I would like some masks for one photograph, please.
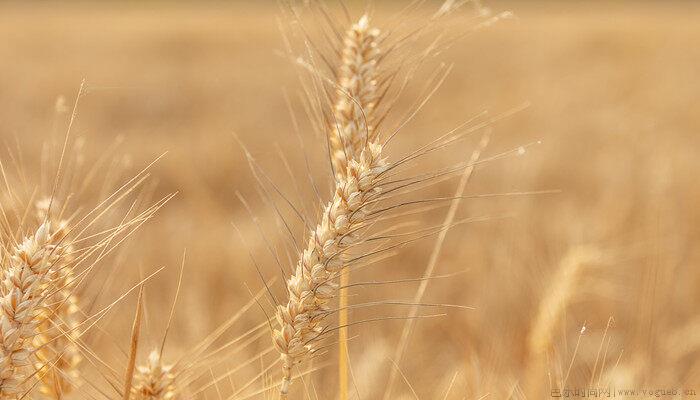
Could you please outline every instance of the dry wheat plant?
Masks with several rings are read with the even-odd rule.
[[[479,41],[489,32],[524,41],[523,18],[490,9],[477,0],[366,2],[282,1],[275,5],[249,4],[251,15],[220,12],[234,6],[213,3],[201,19],[188,5],[168,5],[177,26],[151,12],[166,5],[125,6],[121,17],[115,4],[72,8],[79,19],[84,7],[98,7],[94,19],[80,26],[102,32],[75,40],[106,57],[110,42],[130,55],[146,36],[158,69],[130,70],[135,84],[104,74],[84,80],[75,96],[56,96],[45,135],[22,135],[20,122],[0,130],[3,147],[0,165],[0,400],[371,399],[533,399],[596,396],[686,398],[693,398],[700,376],[696,276],[680,267],[697,255],[697,244],[680,246],[678,237],[693,234],[692,222],[674,235],[659,215],[672,215],[667,199],[671,167],[642,172],[637,196],[620,196],[622,166],[607,168],[577,155],[546,154],[548,134],[529,135],[528,115],[542,112],[505,86],[483,96],[462,79],[499,46]],[[565,180],[538,180],[537,166],[554,157],[566,158],[596,178],[600,216],[576,200],[561,211],[556,204],[569,198],[559,183],[586,179],[564,171]],[[162,138],[139,130],[130,115],[156,115],[171,132]],[[238,93],[225,87],[238,79],[231,62],[259,69],[247,92]],[[225,61],[198,42],[205,39],[240,50]],[[200,85],[186,94],[174,83],[187,67]],[[108,134],[93,132],[105,105],[113,105]],[[520,72],[540,69],[526,45]],[[203,92],[230,95],[192,108]],[[509,83],[499,60],[487,70]],[[173,128],[192,119],[208,120],[201,127]],[[60,19],[40,15],[50,33]],[[195,67],[204,60],[217,65],[208,70]],[[0,43],[0,58],[15,47]],[[464,50],[472,53],[455,63],[452,57]],[[556,42],[545,27],[541,40]],[[260,33],[260,20],[275,28]],[[261,90],[274,85],[276,99]],[[141,132],[141,142],[133,142],[132,130]],[[23,15],[22,7],[0,10]],[[25,38],[12,36],[19,50]],[[124,67],[113,60],[107,71]],[[152,153],[152,142],[166,145]],[[148,85],[161,88],[155,96]]]

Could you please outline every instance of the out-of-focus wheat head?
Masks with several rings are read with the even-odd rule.
[[[600,260],[601,256],[599,249],[588,246],[575,246],[565,255],[560,264],[548,287],[550,288],[540,302],[538,311],[532,325],[531,332],[528,338],[529,352],[534,355],[540,355],[546,352],[552,344],[554,332],[563,314],[569,305],[576,292],[575,288],[578,282],[583,268]]]
[[[553,345],[556,329],[560,324],[565,312],[576,295],[584,269],[594,263],[601,262],[601,251],[593,246],[578,245],[570,248],[560,262],[557,271],[552,277],[548,285],[549,289],[540,301],[539,306],[528,336],[528,352],[525,379],[524,384],[531,397],[541,397],[547,389],[541,382],[546,376],[546,372],[552,367],[546,364],[551,358],[547,356]],[[585,330],[585,326],[581,329],[581,335]],[[566,382],[558,382],[558,386]]]
[[[134,383],[131,390],[133,399],[138,400],[166,400],[177,399],[176,379],[175,374],[171,371],[173,366],[164,364],[159,351],[156,348],[149,353],[147,364],[137,367],[134,378]]]

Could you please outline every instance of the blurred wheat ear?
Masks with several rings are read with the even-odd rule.
[[[148,356],[148,361],[145,365],[137,367],[134,374],[134,383],[131,389],[131,398],[137,400],[168,400],[177,398],[176,385],[175,387],[176,377],[172,370],[173,366],[164,364],[159,349],[153,349]]]
[[[552,348],[556,329],[559,325],[564,314],[577,292],[576,289],[585,268],[593,263],[599,262],[601,258],[601,252],[597,248],[589,246],[576,246],[571,248],[561,260],[558,269],[551,279],[548,290],[544,297],[540,300],[538,310],[531,326],[528,338],[528,352],[527,369],[530,373],[526,377],[525,385],[527,390],[535,390],[531,395],[542,396],[544,387],[539,382],[544,378],[541,373],[546,370],[547,352]]]
[[[35,338],[36,355],[37,359],[36,368],[42,371],[48,364],[53,366],[40,375],[39,391],[46,397],[52,399],[60,399],[64,396],[70,394],[79,383],[79,366],[82,360],[79,347],[76,343],[79,339],[77,330],[80,325],[82,316],[76,291],[77,281],[71,264],[74,260],[74,246],[70,243],[65,243],[62,250],[63,257],[51,268],[51,286],[47,288],[50,292],[47,301],[47,309],[48,315],[39,328],[39,333]],[[52,234],[59,242],[65,237],[69,230],[69,223],[65,221],[57,221],[51,225],[56,227]],[[48,199],[37,204],[39,220],[49,220]]]

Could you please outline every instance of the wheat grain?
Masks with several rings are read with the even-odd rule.
[[[377,81],[378,75],[377,65],[381,54],[378,44],[380,30],[370,27],[369,16],[365,14],[346,33],[343,46],[341,63],[337,75],[336,97],[333,108],[333,116],[329,133],[329,138],[332,164],[335,172],[339,179],[346,174],[348,161],[358,157],[365,144],[372,140],[372,124],[374,111],[379,97],[379,93]]]
[[[279,306],[276,315],[280,327],[273,332],[273,342],[281,354],[283,370],[283,378],[280,391],[283,396],[287,394],[291,380],[292,368],[313,353],[324,331],[324,320],[328,315],[329,310],[328,303],[335,297],[339,285],[333,281],[346,266],[344,258],[345,252],[350,245],[358,243],[361,239],[356,230],[367,223],[367,202],[372,195],[380,191],[375,178],[389,166],[381,154],[382,146],[376,143],[369,143],[358,159],[349,161],[346,173],[346,178],[338,180],[335,193],[332,200],[325,206],[321,222],[311,234],[307,246],[303,251],[297,264],[295,272],[287,281],[287,287],[289,299],[285,306]]]

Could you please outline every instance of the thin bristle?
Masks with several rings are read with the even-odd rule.
[[[140,285],[135,315],[134,320],[132,325],[130,345],[128,364],[126,370],[124,382],[123,396],[123,400],[130,400],[134,378],[137,352],[140,339],[141,323],[143,312],[143,303],[144,286]]]

